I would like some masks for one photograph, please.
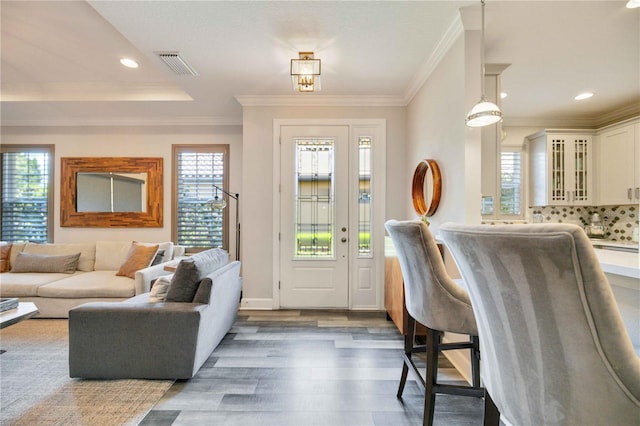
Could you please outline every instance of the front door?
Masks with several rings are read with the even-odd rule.
[[[349,126],[337,125],[300,126],[294,125],[282,125],[280,129],[281,159],[280,249],[280,306],[284,308],[349,308],[349,303],[349,148]]]

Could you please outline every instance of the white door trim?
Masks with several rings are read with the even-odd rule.
[[[376,301],[365,305],[360,305],[350,297],[349,302],[349,309],[383,309],[384,279],[384,225],[386,198],[386,119],[273,119],[273,166],[272,171],[273,193],[273,221],[272,225],[273,233],[272,239],[273,263],[272,309],[280,309],[280,292],[279,288],[280,276],[280,194],[280,169],[281,165],[280,134],[281,126],[293,125],[298,126],[344,125],[349,126],[349,137],[354,134],[353,129],[367,127],[375,130],[377,138],[374,153],[373,166],[375,173],[374,193],[377,200],[375,209],[372,214],[373,228],[379,230],[374,237],[373,245],[376,285],[375,291]],[[352,288],[356,285],[351,279],[349,292],[352,296],[357,289]]]

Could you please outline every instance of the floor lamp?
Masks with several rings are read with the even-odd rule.
[[[213,185],[216,190],[216,194],[213,199],[209,200],[208,202],[212,207],[213,209],[217,209],[221,210],[226,208],[227,204],[226,200],[218,196],[217,192],[220,191],[236,201],[236,216],[235,220],[236,226],[236,260],[240,261],[240,233],[239,210],[239,193],[231,193],[216,185]]]

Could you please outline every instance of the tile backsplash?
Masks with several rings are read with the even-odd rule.
[[[632,230],[640,225],[638,216],[639,210],[639,205],[623,205],[619,206],[554,206],[534,207],[530,208],[531,218],[534,215],[542,215],[544,223],[572,223],[584,227],[590,223],[590,216],[594,213],[598,213],[602,222],[605,226],[605,239],[613,241],[632,241]]]

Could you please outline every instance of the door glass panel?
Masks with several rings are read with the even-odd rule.
[[[295,257],[329,258],[334,256],[335,231],[334,220],[335,215],[334,160],[334,139],[296,139],[296,152],[295,199],[296,215],[295,232],[296,236],[295,247]]]
[[[371,238],[371,158],[371,137],[359,137],[359,191],[358,214],[358,257],[372,257]]]

